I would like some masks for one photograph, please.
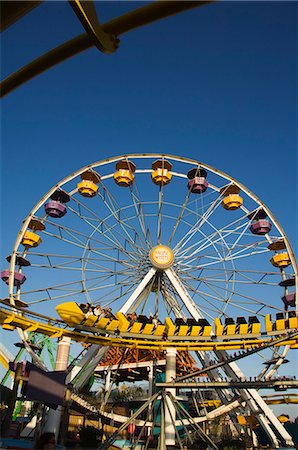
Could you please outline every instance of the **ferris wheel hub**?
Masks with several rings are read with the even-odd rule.
[[[172,265],[174,261],[174,254],[172,250],[167,246],[163,245],[160,244],[152,248],[149,255],[151,263],[155,268],[160,270],[164,270],[172,266]]]

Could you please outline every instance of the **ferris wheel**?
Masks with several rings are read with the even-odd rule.
[[[108,306],[114,311],[133,311],[146,316],[156,316],[162,321],[166,317],[201,317],[212,323],[219,318],[223,324],[229,324],[229,319],[243,318],[247,321],[253,317],[262,322],[267,314],[282,314],[295,308],[294,276],[297,271],[296,263],[288,240],[281,226],[262,201],[238,181],[220,171],[200,162],[175,156],[156,154],[152,155],[129,155],[112,158],[86,166],[57,183],[36,205],[25,220],[16,241],[12,254],[9,258],[11,269],[2,271],[2,278],[9,286],[9,295],[12,303],[20,300],[34,310],[51,316],[55,315],[55,307],[60,303],[70,301]]]
[[[10,305],[22,311],[31,311],[49,319],[60,314],[67,329],[79,328],[88,334],[114,333],[113,345],[121,345],[123,336],[133,330],[132,339],[138,338],[144,347],[163,342],[177,348],[180,343],[204,340],[222,343],[222,351],[215,350],[211,353],[196,351],[204,371],[215,360],[220,363],[231,356],[228,340],[243,339],[249,344],[251,337],[270,335],[277,338],[290,329],[297,328],[296,294],[297,266],[290,244],[279,222],[260,199],[236,179],[202,162],[167,154],[130,154],[103,160],[84,167],[68,176],[54,186],[43,196],[24,221],[11,254],[7,257],[10,267],[2,271],[1,278],[8,285]],[[287,443],[292,440],[255,389],[242,389],[239,393],[277,446],[278,441],[271,429],[272,424]],[[258,379],[270,379],[285,359],[290,349],[290,344],[260,354]],[[81,304],[109,309],[113,318],[100,325],[96,317],[85,319]],[[230,378],[243,376],[235,362],[230,362],[222,369]],[[75,308],[81,322],[71,322],[67,308]],[[211,371],[207,373],[211,381],[218,379],[218,372]],[[137,323],[132,324],[128,318],[134,313]],[[222,391],[222,400],[229,397]],[[26,341],[26,333],[20,336]]]

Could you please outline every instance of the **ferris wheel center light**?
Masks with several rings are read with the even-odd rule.
[[[172,265],[174,261],[174,255],[171,249],[168,247],[164,245],[159,245],[154,247],[153,247],[151,251],[150,252],[150,260],[154,267],[158,269],[166,269],[172,266]]]

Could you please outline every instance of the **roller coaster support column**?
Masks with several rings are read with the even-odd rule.
[[[151,398],[154,393],[155,395],[155,390],[154,381],[156,374],[156,359],[154,359],[154,360],[150,362],[148,368],[147,367],[148,373],[148,398]],[[153,418],[152,403],[149,403],[148,408],[148,420],[153,422]],[[154,434],[153,431],[154,431],[152,426],[152,428],[148,427],[147,430],[147,435]]]
[[[174,422],[176,418],[176,414],[175,407],[171,400],[170,400],[169,396],[165,396],[166,405],[165,406],[165,434],[166,446],[175,446],[175,427]],[[166,382],[171,382],[176,376],[176,349],[172,348],[168,348],[166,352],[166,375],[165,373]],[[176,398],[176,389],[168,389],[168,392],[172,394],[173,398]]]
[[[156,392],[153,392],[154,373],[154,366],[156,366],[156,362],[153,362],[153,361],[149,363],[148,370],[148,380],[149,384],[148,389],[148,397],[150,397]]]
[[[110,391],[111,383],[111,372],[112,371],[108,370],[105,376],[105,397],[108,391],[109,392]]]
[[[55,371],[62,371],[67,369],[70,350],[71,339],[68,337],[62,337],[58,344],[55,367]],[[49,409],[47,420],[43,429],[43,432],[51,432],[55,433],[56,439],[57,440],[59,432],[62,408],[60,405],[57,410]]]

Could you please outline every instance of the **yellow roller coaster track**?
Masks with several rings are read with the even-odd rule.
[[[65,324],[61,321],[48,318],[41,319],[41,315],[30,313],[31,316],[40,318],[40,321],[27,317],[25,313],[22,315],[16,311],[0,308],[0,323],[3,329],[12,330],[19,328],[27,332],[38,332],[53,338],[59,338],[63,336],[70,337],[73,341],[108,346],[145,349],[161,351],[171,347],[181,351],[206,351],[229,350],[247,349],[260,347],[269,344],[277,347],[280,346],[288,345],[292,348],[298,348],[298,331],[294,330],[276,338],[270,336],[266,336],[258,338],[243,339],[222,341],[217,341],[215,336],[211,338],[202,338],[202,340],[191,340],[191,336],[181,337],[181,341],[174,341],[159,339],[146,339],[141,335],[136,335],[132,338],[122,336],[121,334],[117,335],[99,334],[95,335],[87,331],[75,331],[65,328]]]
[[[284,404],[298,404],[298,394],[294,394],[292,393],[289,395],[274,394],[263,396],[262,396],[266,403],[271,405]]]
[[[285,404],[298,404],[298,394],[293,394],[287,395],[275,394],[277,395],[272,394],[272,395],[261,396],[266,402],[266,403],[270,405]],[[217,408],[221,406],[222,405],[221,400],[217,399],[208,400],[204,399],[203,400],[198,402],[199,406],[204,407],[208,407]]]

